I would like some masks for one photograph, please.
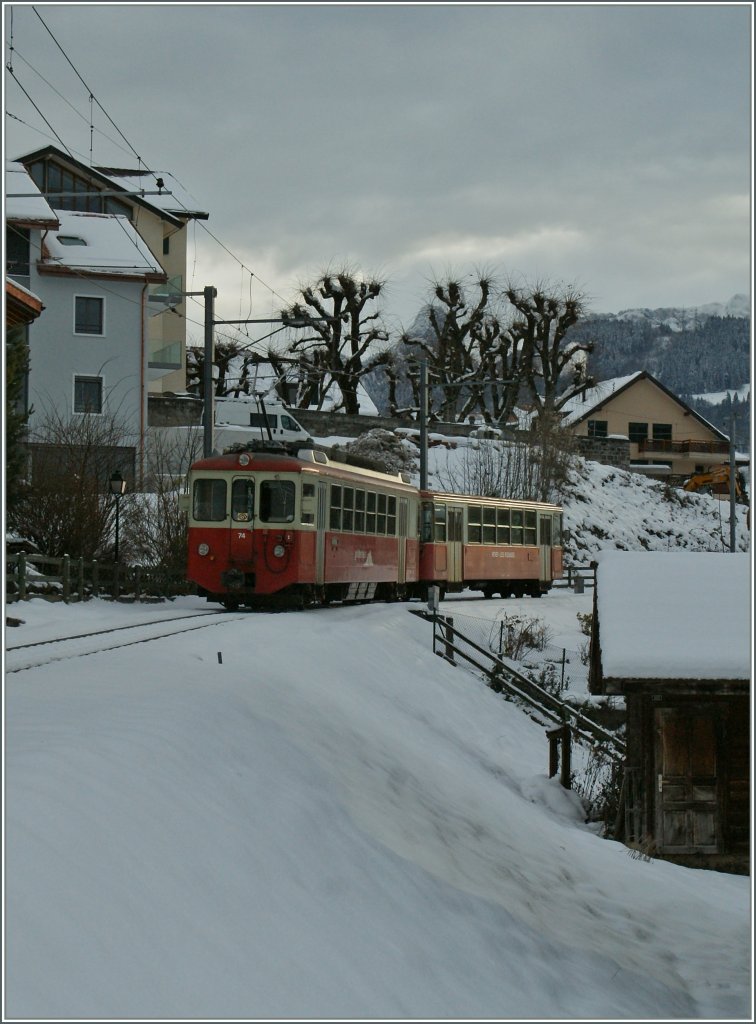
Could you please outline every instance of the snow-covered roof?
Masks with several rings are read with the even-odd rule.
[[[23,165],[6,159],[5,166],[5,214],[6,220],[27,226],[54,227],[58,225],[58,218]]]
[[[751,676],[750,558],[746,553],[677,552],[647,552],[609,550],[598,553],[596,593],[603,679],[749,680]]]
[[[638,371],[626,376],[609,379],[601,382],[570,399],[562,408],[563,415],[562,424],[566,426],[572,425],[581,419],[594,408],[611,398],[615,394],[643,375],[643,371]]]
[[[69,211],[59,211],[60,226],[58,231],[49,233],[45,238],[46,262],[50,265],[86,273],[101,273],[140,276],[156,274],[164,276],[160,263],[135,229],[128,217],[111,214],[98,214]]]

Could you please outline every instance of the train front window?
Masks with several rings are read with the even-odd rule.
[[[239,522],[251,522],[254,515],[254,480],[249,478],[238,478],[233,481],[232,486],[231,511],[233,520]]]
[[[264,480],[260,486],[260,519],[265,522],[292,522],[294,518],[295,502],[295,486],[292,481],[272,480]]]
[[[223,521],[226,517],[226,481],[222,479],[202,478],[195,481],[193,491],[193,518],[198,521]]]

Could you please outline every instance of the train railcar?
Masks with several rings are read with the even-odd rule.
[[[466,589],[481,590],[485,596],[541,596],[562,573],[561,508],[552,504],[419,491],[407,478],[344,462],[315,449],[303,449],[294,454],[263,444],[200,460],[191,467],[184,504],[189,516],[187,576],[204,596],[229,608],[274,603],[305,605],[357,600],[426,598],[431,585],[437,586],[441,595]]]
[[[466,589],[479,590],[486,596],[542,596],[562,574],[562,509],[554,504],[424,491],[420,494],[421,519],[419,579],[439,587],[441,595]]]
[[[409,596],[418,584],[418,491],[399,475],[391,475],[329,459],[325,453],[307,448],[293,455],[281,450],[261,447],[210,457],[194,463],[189,473],[186,505],[189,517],[188,577],[205,596],[230,608],[275,602],[306,604]]]

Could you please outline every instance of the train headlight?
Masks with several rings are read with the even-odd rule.
[[[199,544],[197,550],[199,555],[204,557],[209,553],[210,549],[209,545],[203,542]]]
[[[275,557],[280,558],[284,557],[285,551],[285,547],[281,544],[277,544],[273,549],[273,553]]]

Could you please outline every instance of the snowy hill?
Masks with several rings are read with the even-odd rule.
[[[584,563],[601,550],[615,548],[626,550],[668,550],[719,551],[730,550],[730,504],[708,495],[689,493],[637,474],[577,457],[564,494],[558,499],[564,508],[565,552],[567,564]],[[449,490],[449,481],[459,476],[459,465],[473,454],[464,443],[455,448],[436,447],[430,448],[428,464],[430,486]],[[750,535],[746,521],[746,507],[738,505],[735,510],[737,551],[749,551]]]
[[[228,615],[161,623],[205,608],[199,599],[183,598],[167,606],[139,607],[95,601],[71,606],[34,601],[14,609],[25,621],[9,638],[9,646],[111,628],[99,641],[89,638],[8,654],[6,697],[5,1019],[120,1019],[239,1020],[306,1019],[709,1019],[747,1016],[749,993],[749,879],[640,859],[586,825],[576,797],[548,778],[545,731],[469,673],[445,663],[431,653],[429,626],[401,605],[357,606],[287,614]],[[532,603],[547,615],[550,601],[586,611],[591,598],[567,593]],[[150,621],[150,636],[182,628],[182,635],[138,643],[126,627]]]
[[[6,631],[5,1019],[351,1020],[750,1019],[750,879],[648,860],[598,835],[575,796],[548,778],[545,730],[470,673],[433,655],[429,625],[402,604],[379,604],[280,614],[211,614],[199,598],[180,598],[162,605],[128,605],[98,600],[69,605],[34,600],[11,606],[23,625]],[[723,550],[728,510],[713,498],[666,493],[662,485],[594,463],[578,463],[564,500],[569,556],[579,562],[603,548]],[[506,614],[536,615],[551,627],[553,641],[574,650],[582,643],[578,614],[590,613],[592,595],[555,590],[542,600],[485,601],[467,593],[445,605],[495,620]],[[432,447],[428,466],[435,482],[465,450]],[[739,521],[739,546],[747,551],[748,534]]]

